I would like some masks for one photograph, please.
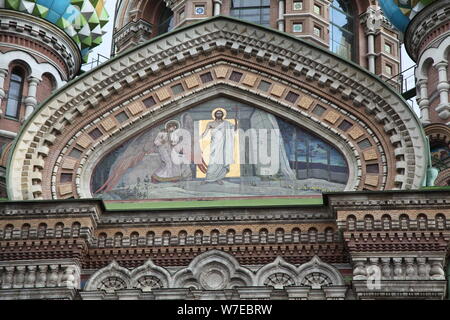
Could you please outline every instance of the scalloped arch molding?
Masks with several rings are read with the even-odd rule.
[[[352,164],[355,168],[354,190],[371,186],[376,189],[410,189],[420,187],[426,172],[425,135],[417,117],[402,98],[378,78],[357,66],[322,49],[286,34],[231,18],[219,16],[174,31],[122,54],[70,83],[47,100],[29,119],[19,134],[10,157],[7,177],[9,198],[16,200],[80,197],[80,179],[84,165],[96,152],[96,148],[111,142],[124,130],[154,123],[151,119],[163,118],[170,110],[183,109],[182,100],[194,99],[199,92],[220,88],[219,86],[234,87],[250,96],[269,101],[273,107],[295,119],[309,119],[313,123],[320,124],[350,146],[355,146],[362,138],[372,139],[373,150],[365,151],[354,148]],[[380,175],[363,181],[357,178],[366,176],[365,165],[372,162],[380,165]],[[62,167],[74,173],[73,183],[60,187],[57,182]],[[76,145],[84,151],[81,159],[67,159],[67,153]],[[274,84],[269,92],[259,91],[256,79],[264,79]],[[348,132],[340,131],[338,124],[344,119],[354,123],[354,128]],[[98,127],[103,135],[98,141],[89,140],[87,132]],[[131,119],[123,124],[114,121],[114,116],[124,110]],[[312,112],[313,106],[319,103],[326,107],[326,113],[320,118]],[[200,74],[210,71],[215,81],[206,85],[200,81]],[[178,95],[171,93],[170,87],[182,81],[185,92]],[[292,103],[286,100],[286,94],[291,91],[300,94],[300,102]],[[236,70],[245,74],[242,81],[232,82],[229,75]],[[151,96],[155,101],[155,105],[148,109],[143,102]]]

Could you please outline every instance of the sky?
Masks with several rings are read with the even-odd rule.
[[[106,8],[110,16],[110,20],[105,27],[107,34],[103,38],[103,43],[92,51],[90,55],[89,61],[91,62],[98,59],[98,53],[110,59],[111,51],[113,30],[114,24],[114,20],[116,0],[106,0]],[[414,68],[411,69],[415,64],[410,58],[407,53],[403,44],[401,56],[402,60],[402,71],[410,69],[411,70],[405,72],[404,76],[405,80],[405,84],[409,90],[415,86],[414,72]],[[418,115],[419,113],[419,109],[415,100],[408,102]],[[91,64],[82,68],[86,71],[93,67],[97,66],[97,63],[91,63]],[[100,58],[100,62],[104,62],[107,60],[104,58]]]

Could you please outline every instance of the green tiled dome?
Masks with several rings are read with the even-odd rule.
[[[14,10],[30,14],[37,17],[42,18],[56,25],[63,30],[75,41],[79,48],[83,57],[84,62],[87,62],[88,57],[90,50],[102,43],[102,37],[106,31],[102,29],[109,20],[109,16],[105,8],[105,0],[0,0],[0,8]]]

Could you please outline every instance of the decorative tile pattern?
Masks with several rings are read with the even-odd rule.
[[[84,149],[86,149],[91,145],[93,140],[87,135],[84,134],[78,139],[77,144],[78,145]]]
[[[364,135],[364,131],[361,128],[354,126],[348,133],[352,139],[356,139],[355,140],[359,138],[363,135]]]
[[[242,83],[245,85],[252,87],[255,85],[257,78],[255,75],[250,74],[246,74],[244,79]]]
[[[378,176],[370,175],[368,176],[366,176],[365,183],[365,184],[370,186],[377,187],[379,182],[379,178]]]
[[[190,77],[185,80],[185,83],[188,89],[191,89],[196,87],[199,86],[199,81],[196,75]]]
[[[226,78],[228,72],[228,68],[226,67],[221,66],[221,67],[216,68],[215,71],[216,77],[220,79],[221,78]]]
[[[281,97],[283,94],[285,90],[285,87],[281,85],[277,84],[275,84],[272,89],[271,92],[271,94],[277,97]]]
[[[59,192],[61,196],[68,195],[66,194],[70,194],[74,191],[73,190],[72,184],[63,184],[59,186]]]
[[[117,122],[111,117],[108,118],[101,122],[101,125],[106,132],[107,130],[107,132],[113,129],[117,126]]]
[[[315,100],[312,98],[308,96],[302,96],[298,104],[299,107],[303,109],[307,110],[313,105]]]
[[[77,160],[69,158],[65,158],[63,163],[62,165],[62,169],[73,170],[75,168],[77,161]]]
[[[162,88],[155,93],[160,101],[164,101],[170,98],[171,97],[170,93],[167,88]]]
[[[136,101],[132,103],[127,107],[127,108],[130,113],[134,116],[140,113],[145,109],[140,101]]]
[[[340,117],[339,113],[333,111],[329,111],[326,115],[324,119],[325,120],[333,124],[335,124]]]
[[[364,153],[364,159],[367,161],[374,160],[378,159],[377,153],[375,148],[372,149],[365,152]]]

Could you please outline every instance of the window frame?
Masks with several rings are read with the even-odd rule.
[[[335,1],[341,1],[339,0],[333,0],[330,4],[329,18],[330,28],[329,42],[330,50],[334,53],[344,58],[352,61],[356,61],[356,48],[357,28],[355,10],[354,6],[349,2],[347,4],[347,11],[344,11],[340,4],[338,8],[334,4]],[[341,42],[335,41],[333,37],[333,27],[337,28],[342,34],[350,34],[353,38],[351,44],[350,53],[350,57],[341,55],[336,51],[333,50],[333,45],[336,44],[342,46]],[[333,16],[334,11],[343,14],[348,20],[352,22],[351,27],[352,30],[350,31],[338,25],[333,19],[334,15]]]
[[[248,21],[261,25],[269,27],[271,27],[271,1],[269,0],[256,0],[259,1],[259,6],[246,6],[234,7],[234,1],[236,0],[231,0],[230,3],[230,10],[229,12],[230,16],[238,18],[243,20],[247,20],[244,18],[242,18],[242,12],[248,11],[251,10],[259,10],[259,22],[253,22],[252,20],[248,20]],[[267,24],[263,23],[264,21],[263,17],[267,17]],[[268,9],[267,11],[267,15],[264,15],[263,12],[264,9]],[[264,2],[267,2],[267,5],[264,5]],[[237,15],[236,12],[240,12]],[[239,0],[243,2],[245,1],[241,0]]]
[[[25,86],[26,72],[21,66],[14,66],[11,71],[9,78],[9,83],[7,93],[5,108],[5,117],[9,119],[18,121],[20,118],[21,109],[23,102],[24,90]],[[11,88],[12,84],[18,84],[18,92],[17,96],[11,97]],[[15,115],[8,114],[8,110],[11,108],[10,104],[14,100],[16,105],[15,106],[16,110]],[[17,76],[21,78],[21,80],[14,80],[12,77]]]

